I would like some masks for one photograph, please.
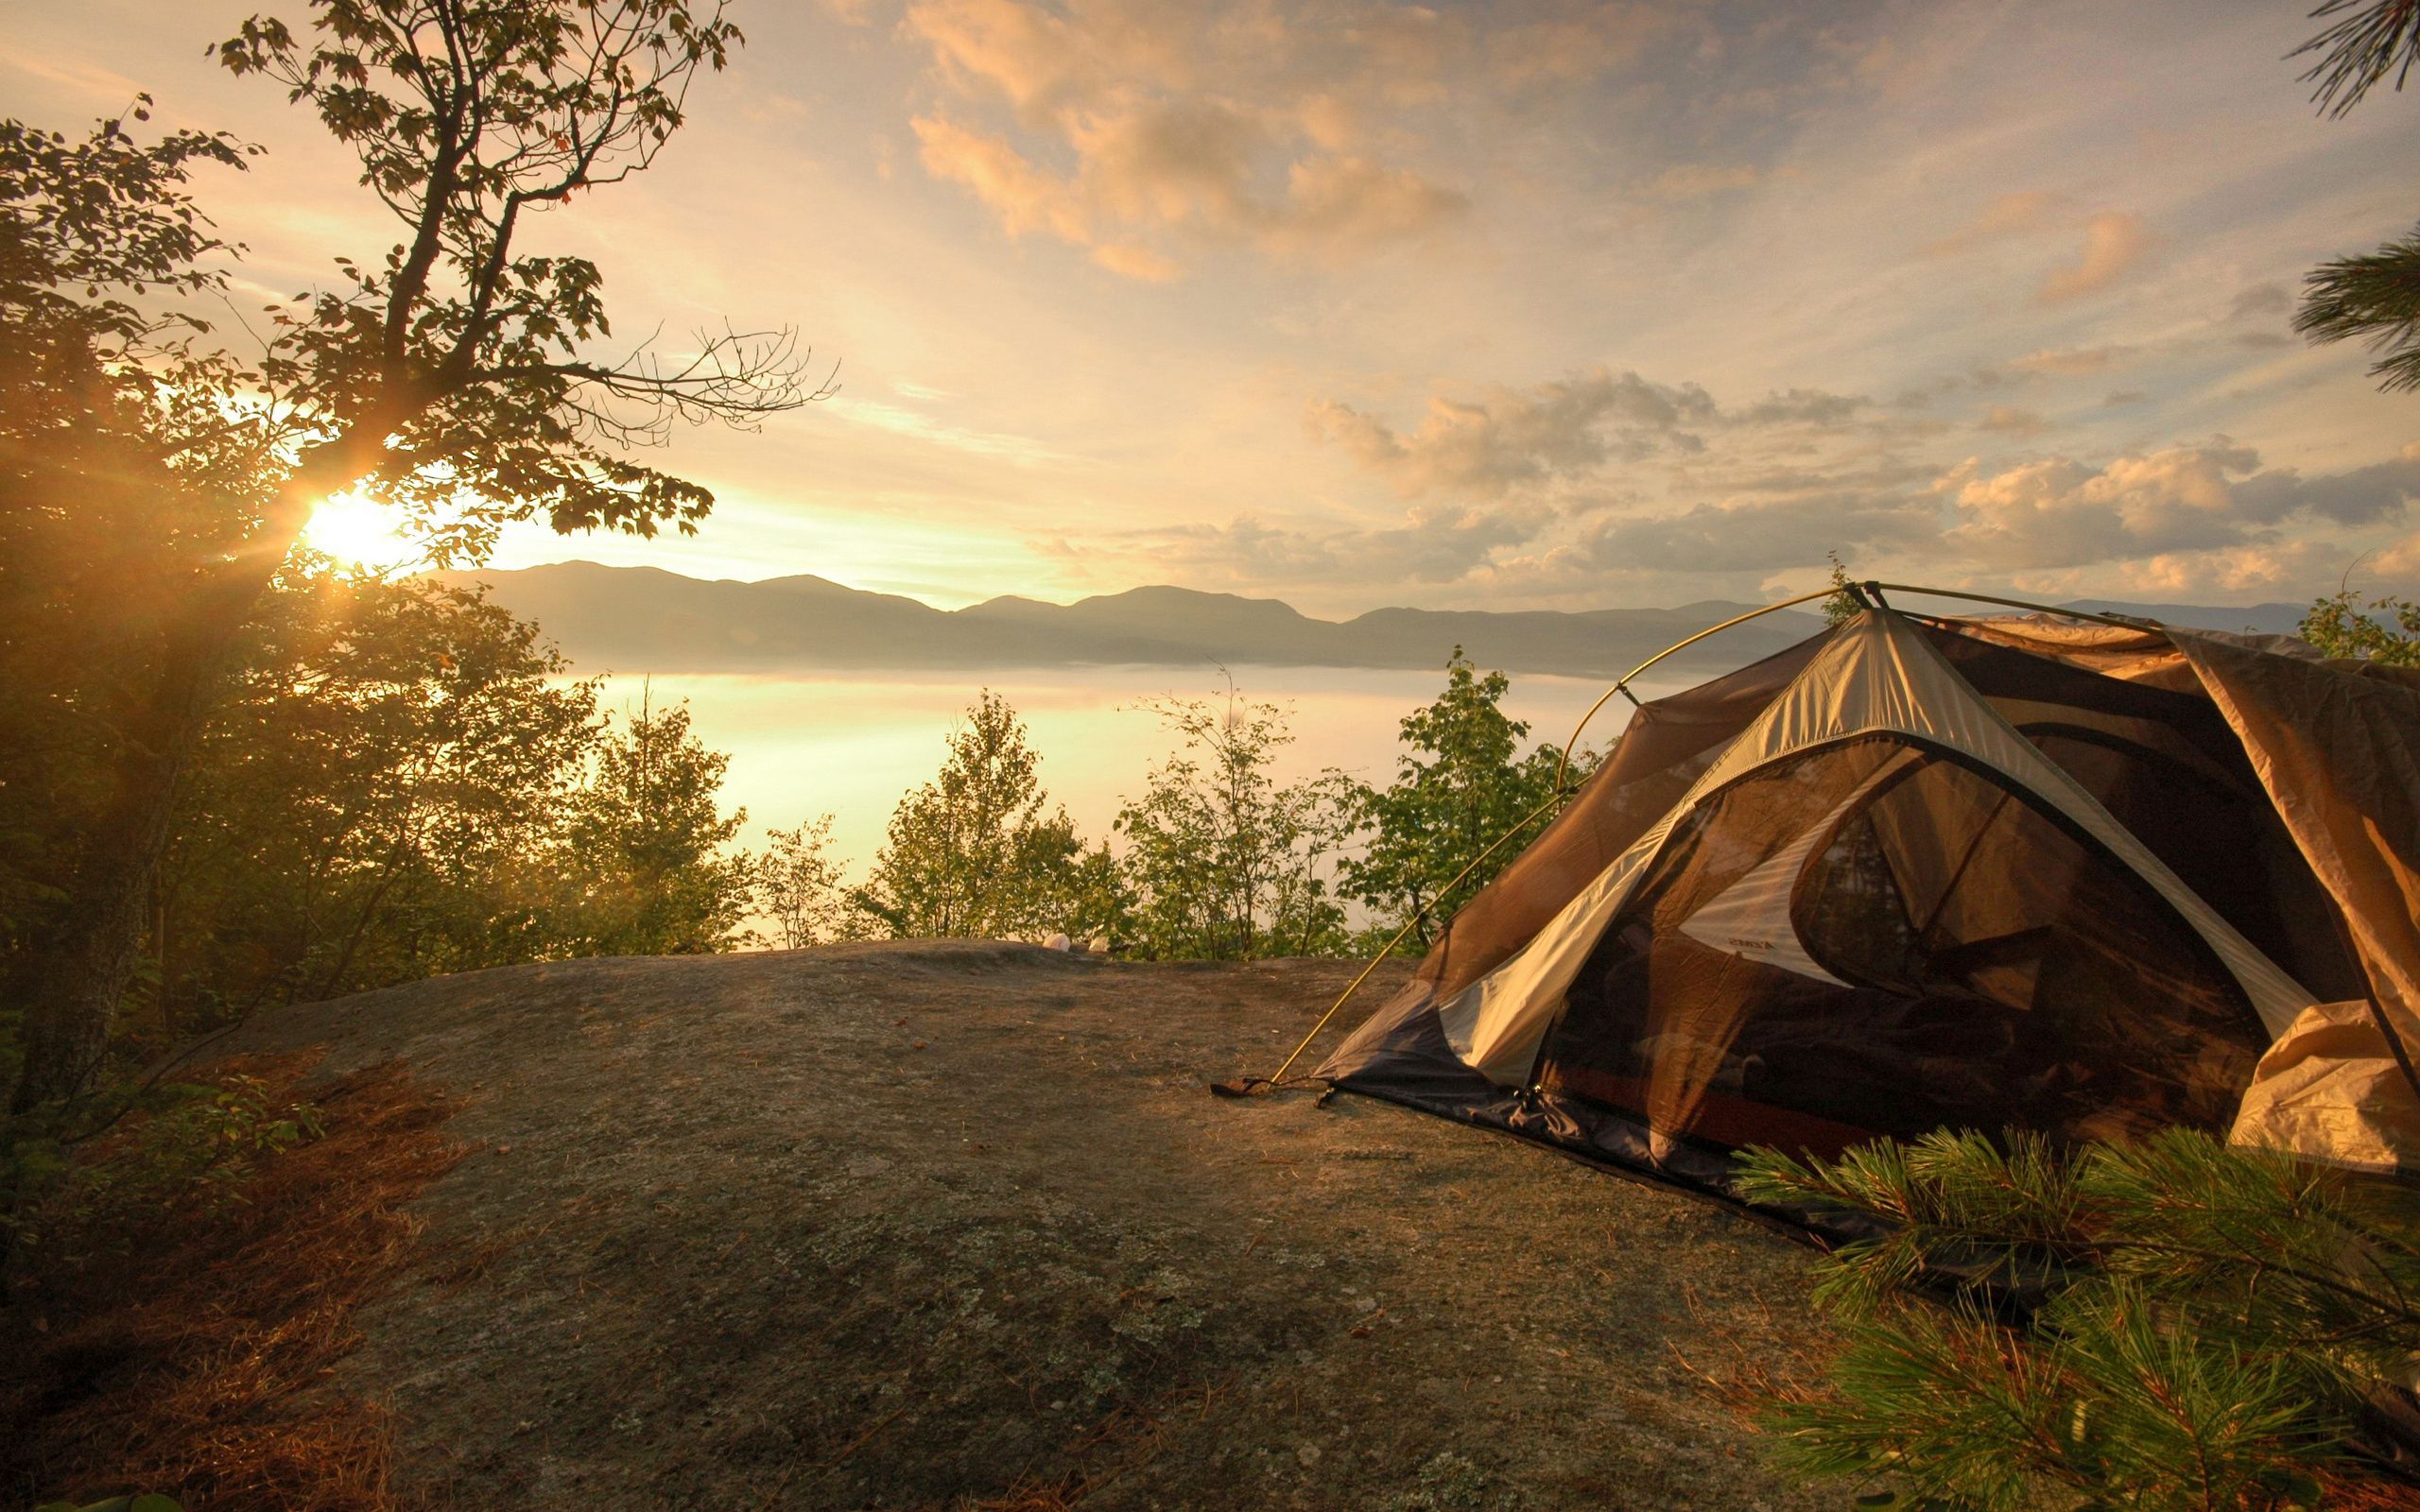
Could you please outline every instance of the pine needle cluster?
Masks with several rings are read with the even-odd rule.
[[[1823,1391],[1769,1409],[1783,1457],[1814,1473],[1896,1480],[1915,1504],[1966,1512],[2124,1507],[2167,1512],[2315,1506],[2325,1476],[2362,1452],[2420,1346],[2420,1227],[2408,1193],[2271,1152],[2233,1148],[2200,1131],[2172,1130],[2140,1143],[2061,1150],[2036,1135],[1942,1131],[1911,1143],[1871,1143],[1826,1161],[1763,1150],[1742,1156],[1737,1187],[1751,1202],[1832,1213],[1875,1230],[1824,1260],[1817,1301],[1842,1322],[1848,1339]]]

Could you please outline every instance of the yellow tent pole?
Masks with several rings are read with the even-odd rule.
[[[1686,647],[1732,627],[1758,617],[1813,600],[1830,597],[1840,590],[1829,586],[1823,590],[1776,602],[1724,621],[1672,644],[1644,662],[1612,685],[1584,713],[1560,755],[1555,786],[1561,794],[1571,753],[1588,724],[1616,692],[1629,696],[1628,684],[1663,660]]]
[[[1762,615],[1836,594],[1843,590],[1836,586],[1770,604],[1720,623],[1676,643],[1638,665],[1613,685],[1586,712],[1566,746],[1557,773],[1557,790],[1561,791],[1565,766],[1586,726],[1616,692],[1629,696],[1628,684],[1663,660],[1686,647],[1728,628]],[[1848,586],[1868,591],[1890,591],[2001,605],[2134,628],[2159,627],[2156,621],[2064,608],[2026,600],[1967,592],[1868,580]]]
[[[2066,608],[2021,599],[1979,593],[1962,590],[1947,590],[1903,584],[1865,581],[1856,585],[1866,589],[1906,593],[2006,606],[2136,629],[2164,627],[2155,620]]]

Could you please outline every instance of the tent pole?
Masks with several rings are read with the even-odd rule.
[[[1604,705],[1618,692],[1636,705],[1639,701],[1627,685],[1663,660],[1686,647],[1728,628],[1772,612],[1837,594],[1842,589],[1827,588],[1773,603],[1727,620],[1673,644],[1631,670],[1591,706],[1564,747],[1556,780],[1557,791],[1561,791],[1571,750],[1577,747],[1582,733]],[[2027,600],[1967,592],[1869,580],[1846,585],[1853,597],[1863,600],[1864,594],[1857,590],[1893,591],[2000,605],[2137,629],[2162,628],[2158,621],[2059,607]]]
[[[1555,791],[1562,794],[1571,754],[1586,727],[1617,692],[1638,706],[1639,701],[1630,691],[1628,684],[1664,659],[1722,630],[1768,613],[1821,598],[1828,598],[1838,590],[1828,587],[1823,590],[1776,602],[1727,620],[1676,643],[1639,664],[1614,684],[1585,713],[1561,752],[1555,781]]]
[[[2059,607],[2028,600],[1979,593],[1962,590],[1946,590],[1897,583],[1871,582],[1863,586],[1905,593],[1999,605],[2140,630],[2165,628],[2161,622],[2150,619]]]

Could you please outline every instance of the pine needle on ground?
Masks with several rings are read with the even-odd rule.
[[[61,1496],[81,1502],[135,1490],[227,1512],[391,1512],[402,1505],[389,1484],[390,1433],[385,1410],[335,1385],[335,1366],[361,1342],[355,1314],[406,1268],[421,1227],[407,1206],[463,1155],[440,1136],[452,1107],[395,1063],[354,1074],[309,1094],[324,1118],[321,1137],[263,1159],[236,1199],[198,1213],[171,1214],[118,1255],[105,1253],[46,1276],[0,1328],[9,1337],[0,1367],[0,1493],[24,1504]],[[315,1057],[299,1055],[240,1068],[291,1098]]]

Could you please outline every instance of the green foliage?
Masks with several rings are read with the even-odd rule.
[[[2305,277],[2304,298],[2293,321],[2295,330],[2318,344],[2359,338],[2377,355],[2370,370],[2383,391],[2420,390],[2420,227],[2411,232],[2371,252],[2326,261]]]
[[[0,951],[16,966],[54,930],[123,751],[132,750],[167,648],[165,627],[199,562],[232,549],[245,529],[244,501],[216,498],[193,470],[166,464],[211,405],[171,402],[188,387],[206,394],[227,380],[225,360],[193,350],[207,324],[169,309],[177,293],[216,296],[225,278],[199,262],[223,249],[184,187],[200,164],[241,165],[243,154],[228,138],[183,131],[140,146],[112,119],[78,140],[0,120]]]
[[[1114,884],[1114,865],[1088,860],[1063,808],[1049,806],[1025,725],[1006,701],[986,689],[947,738],[947,756],[935,779],[906,796],[896,808],[866,885],[853,894],[853,904],[891,937],[1039,938],[1060,930],[1076,936],[1098,905],[1084,902],[1105,867]]]
[[[1410,751],[1399,757],[1396,782],[1383,791],[1359,786],[1353,795],[1352,823],[1369,834],[1361,854],[1340,860],[1338,891],[1369,906],[1393,929],[1412,921],[1414,938],[1426,947],[1459,908],[1496,876],[1547,817],[1539,812],[1552,796],[1561,752],[1550,744],[1521,753],[1530,725],[1508,718],[1499,707],[1511,681],[1501,671],[1480,675],[1458,645],[1446,666],[1446,687],[1436,700],[1401,720],[1400,740]],[[1474,867],[1472,863],[1516,828],[1524,833]]]
[[[276,82],[360,160],[362,180],[391,215],[403,238],[373,264],[336,258],[339,286],[270,309],[277,337],[256,378],[272,400],[265,420],[296,442],[297,475],[315,494],[342,487],[428,521],[441,553],[481,555],[503,522],[542,516],[561,531],[609,525],[648,536],[667,523],[687,531],[713,505],[709,490],[630,459],[627,443],[656,438],[673,421],[748,420],[804,403],[786,336],[699,336],[695,354],[666,365],[642,345],[621,362],[598,362],[589,349],[611,333],[599,266],[582,256],[533,253],[521,245],[530,216],[646,169],[681,122],[687,87],[700,69],[721,70],[742,39],[717,6],[699,15],[683,0],[604,0],[600,3],[313,0],[307,27],[255,15],[216,51],[228,71]]]
[[[45,320],[125,339],[150,327],[153,318],[102,289],[143,296],[156,289],[196,291],[223,287],[223,278],[197,266],[204,255],[225,249],[184,187],[197,162],[241,169],[247,150],[226,134],[178,130],[148,146],[137,144],[119,118],[102,121],[83,139],[35,129],[12,120],[0,125],[0,307],[30,324]],[[137,124],[148,122],[151,97],[140,94],[130,115]]]
[[[2319,54],[2319,59],[2302,77],[2314,85],[2313,98],[2327,115],[2342,117],[2372,88],[2392,75],[2398,93],[2420,57],[2420,8],[2408,0],[2324,0],[2311,13],[2313,18],[2341,17],[2289,55]]]
[[[305,1102],[277,1102],[258,1077],[237,1074],[208,1084],[165,1084],[122,1088],[78,1109],[77,1126],[55,1117],[22,1116],[0,1127],[0,1192],[8,1198],[0,1216],[1,1249],[13,1272],[38,1248],[59,1252],[54,1265],[99,1251],[123,1251],[168,1223],[181,1223],[233,1201],[260,1160],[321,1135],[320,1109]]]
[[[1837,627],[1862,613],[1865,607],[1844,563],[1837,552],[1828,552],[1827,557],[1831,564],[1829,582],[1834,592],[1823,601],[1822,609],[1826,627]]]
[[[769,847],[756,863],[755,898],[757,907],[771,919],[784,948],[798,949],[831,940],[856,937],[863,933],[864,916],[851,907],[839,863],[827,854],[834,817],[828,814],[787,831],[770,830]]]
[[[1118,949],[1135,938],[1134,901],[1126,871],[1105,839],[1080,852],[1066,874],[1064,884],[1063,928],[1079,946],[1098,940]]]
[[[1999,1144],[1969,1131],[1858,1147],[1829,1162],[1756,1150],[1740,1158],[1737,1189],[1753,1202],[1855,1213],[1878,1222],[1881,1237],[1846,1245],[1823,1263],[1817,1299],[1842,1321],[1847,1339],[1823,1393],[1770,1410],[1784,1455],[1825,1475],[1902,1477],[1918,1499],[1959,1509],[2127,1506],[2153,1512],[2313,1505],[2324,1471],[2360,1433],[2369,1383],[2420,1349],[2420,1216],[2406,1194],[2268,1151],[2231,1148],[2205,1133],[2175,1129],[2139,1143],[2059,1151],[2038,1136],[2014,1131]],[[1907,1296],[1919,1280],[1948,1288],[1945,1307]],[[2023,1324],[2006,1320],[2009,1297],[2031,1304]]]
[[[217,53],[226,68],[276,81],[360,159],[363,181],[396,218],[393,247],[333,260],[337,286],[269,306],[261,354],[242,357],[208,337],[234,255],[185,191],[187,173],[205,163],[239,166],[247,150],[224,136],[182,131],[144,146],[113,119],[78,141],[9,121],[0,127],[0,882],[15,1111],[78,1097],[100,1072],[113,1022],[141,975],[163,859],[177,833],[180,791],[313,507],[343,490],[417,520],[440,557],[477,556],[507,522],[542,518],[559,528],[690,529],[713,503],[708,490],[627,455],[681,421],[747,424],[810,401],[788,333],[701,335],[668,361],[644,341],[619,357],[595,350],[612,336],[596,264],[528,248],[533,217],[647,168],[680,122],[688,85],[700,69],[720,69],[740,39],[717,6],[696,14],[686,0],[314,0],[307,26],[253,17]],[[347,923],[387,907],[350,898],[310,966],[362,970]]]
[[[1122,806],[1115,827],[1129,842],[1123,863],[1133,895],[1133,936],[1138,954],[1159,958],[1245,960],[1285,955],[1336,954],[1351,949],[1342,909],[1331,896],[1322,868],[1351,831],[1355,784],[1336,771],[1281,785],[1273,774],[1274,758],[1293,739],[1279,705],[1246,701],[1230,682],[1222,701],[1164,699],[1147,705],[1179,739],[1180,750],[1150,772],[1144,794]]]
[[[619,735],[609,733],[595,747],[588,779],[570,798],[559,845],[549,855],[563,889],[551,922],[560,953],[576,955],[695,954],[727,950],[744,942],[736,932],[750,911],[757,867],[745,852],[722,852],[745,823],[745,809],[724,816],[717,799],[730,758],[707,748],[692,734],[686,702],[658,711],[646,699]]]
[[[597,728],[594,684],[567,681],[564,661],[539,641],[537,630],[470,591],[352,577],[307,561],[280,579],[249,637],[243,662],[189,774],[155,904],[150,951],[159,965],[158,1005],[164,1025],[205,1025],[264,1003],[321,998],[417,977],[515,961],[551,953],[538,856],[562,825]]]
[[[2420,666],[2420,604],[2391,596],[2377,596],[2365,604],[2348,588],[2316,600],[2300,627],[2299,636],[2327,656],[2368,661],[2394,666]]]

